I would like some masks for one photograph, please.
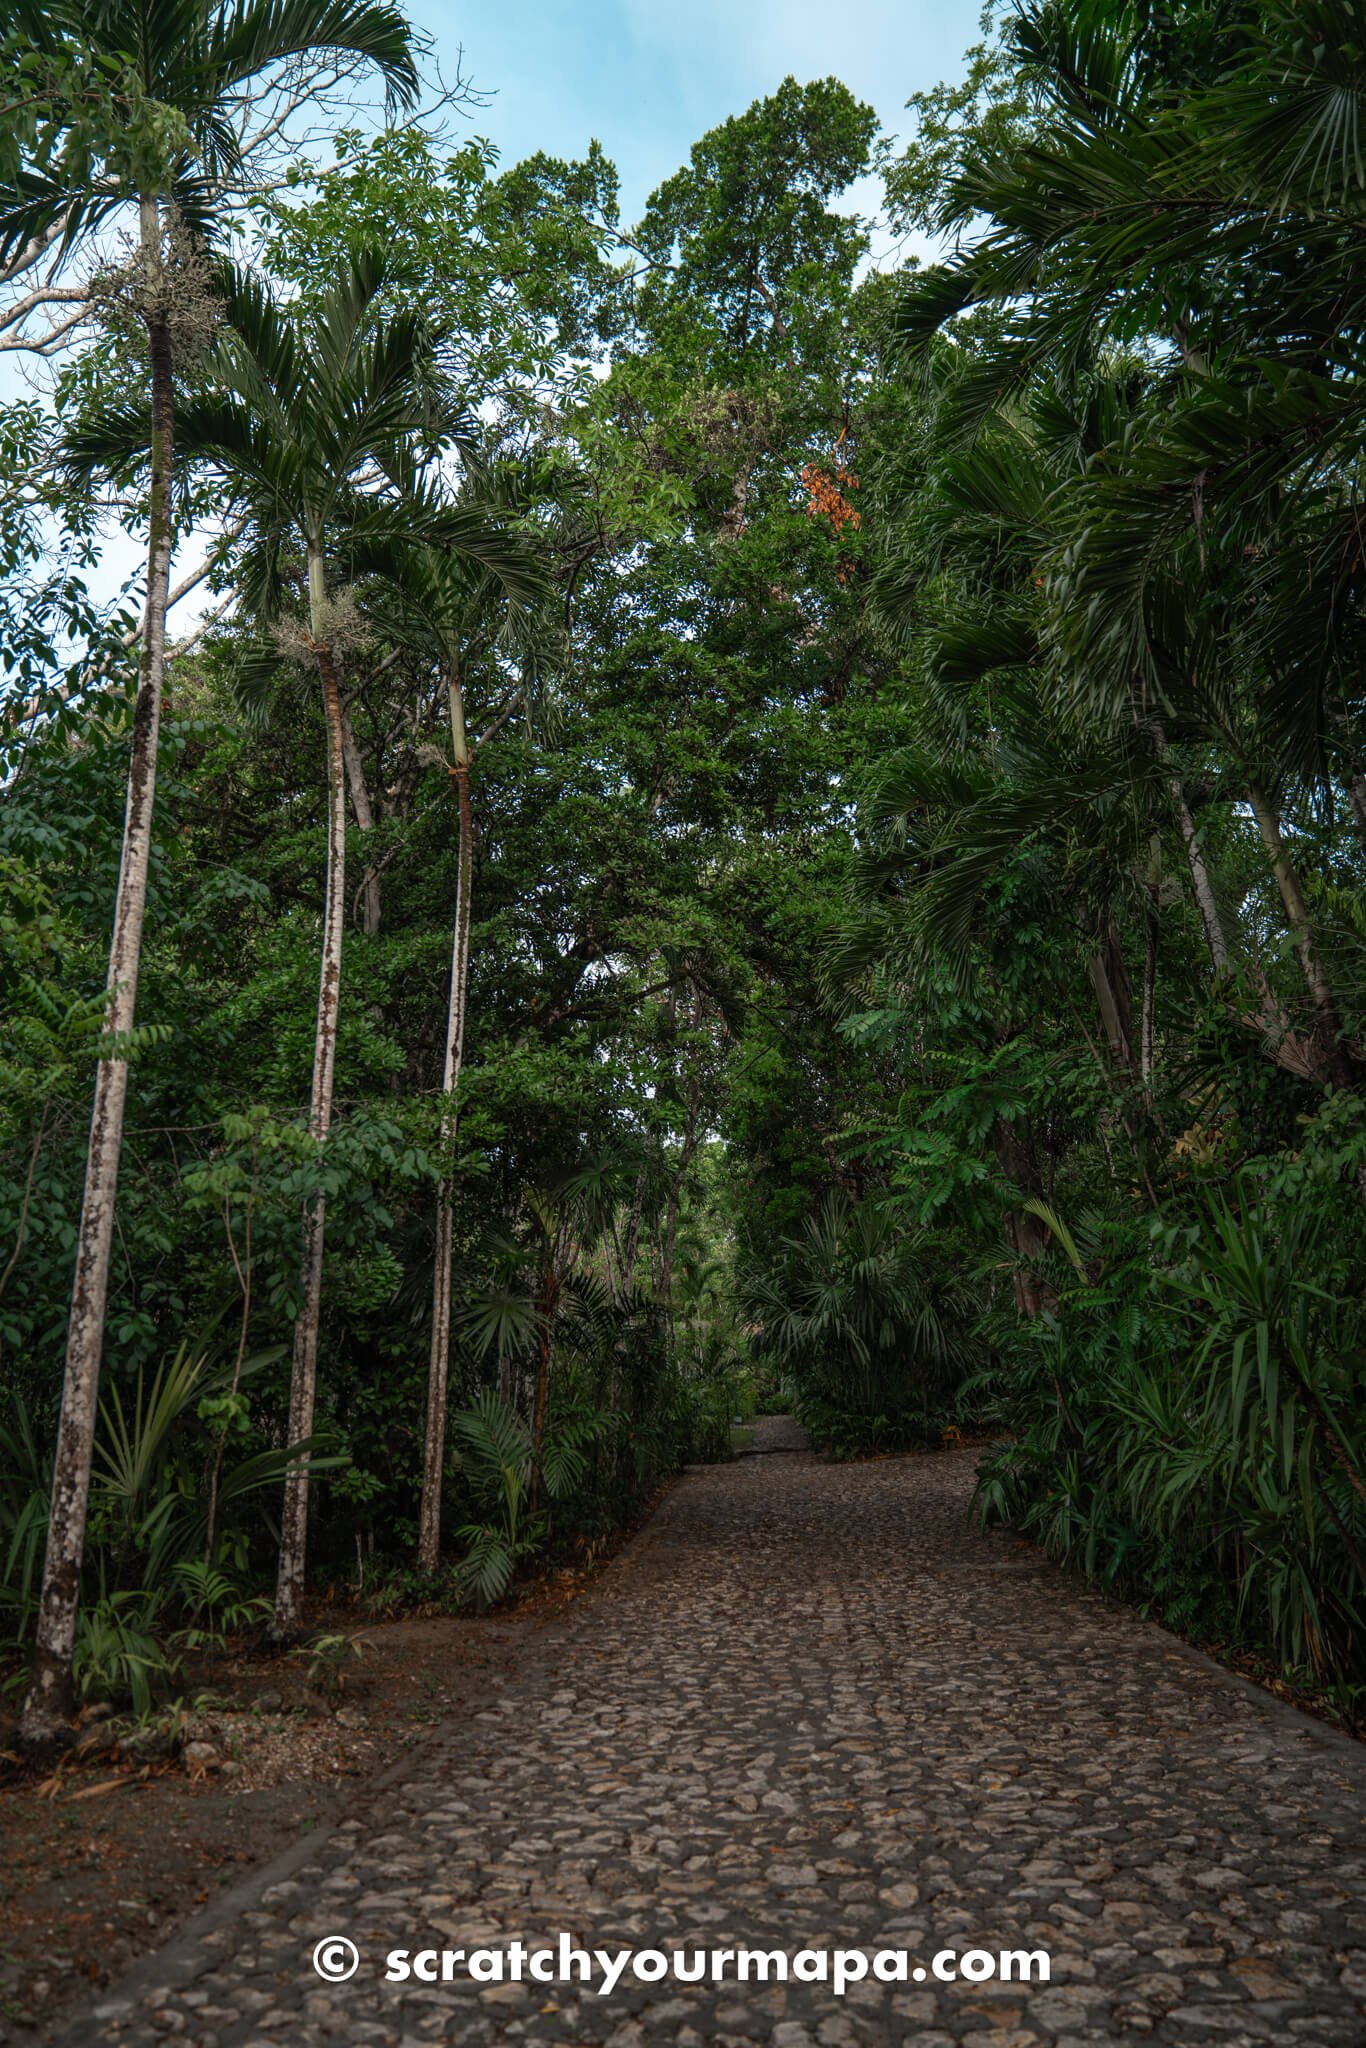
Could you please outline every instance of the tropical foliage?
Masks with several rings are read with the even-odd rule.
[[[372,1599],[499,1600],[542,1558],[592,1553],[687,1459],[722,1456],[755,1400],[793,1402],[820,1447],[848,1457],[978,1439],[978,1510],[1202,1640],[1237,1648],[1354,1710],[1362,1683],[1366,1522],[1366,756],[1358,370],[1366,303],[1357,229],[1366,8],[1355,0],[1201,0],[1193,7],[1020,0],[958,81],[915,98],[917,136],[899,157],[839,81],[791,81],[707,135],[628,227],[604,153],[511,166],[417,118],[374,131],[338,114],[335,150],[256,176],[251,113],[290,48],[339,53],[411,107],[421,83],[406,26],[385,7],[182,9],[183,75],[118,8],[20,22],[47,112],[0,147],[0,246],[19,330],[34,307],[63,324],[48,396],[0,421],[11,486],[0,492],[0,989],[9,1026],[0,1058],[0,1595],[18,1677],[37,1646],[28,1732],[51,1735],[78,1682],[147,1698],[189,1647],[259,1623],[291,1639],[321,1577]],[[940,260],[874,263],[848,188],[879,171],[889,228],[935,236]],[[93,600],[111,502],[149,547],[149,581],[120,606]],[[171,512],[179,563],[199,550],[198,617],[177,640],[170,577]],[[142,265],[114,262],[109,222],[125,198],[144,204]]]

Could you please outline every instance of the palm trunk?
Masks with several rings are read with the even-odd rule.
[[[441,1151],[444,1169],[437,1199],[431,1346],[419,1539],[419,1566],[433,1573],[439,1564],[441,1508],[450,1346],[452,1286],[452,1205],[451,1158],[456,1135],[468,982],[472,866],[471,759],[464,719],[462,689],[456,670],[448,677],[454,765],[452,771],[458,802],[458,865],[444,1070]]]
[[[530,1496],[532,1507],[538,1506],[541,1492],[541,1472],[548,1417],[550,1386],[554,1347],[554,1327],[560,1289],[560,1279],[554,1263],[553,1247],[547,1254],[547,1263],[543,1273],[541,1294],[537,1306],[538,1346],[532,1424],[532,1462]]]
[[[362,761],[348,716],[343,708],[341,715],[343,760],[357,826],[361,835],[369,835],[374,829],[374,818]],[[371,864],[365,868],[360,889],[363,928],[368,937],[377,935],[380,929],[381,913],[380,880],[378,870]]]
[[[78,1610],[118,1175],[128,1077],[128,1060],[116,1051],[97,1066],[82,1209],[78,1234],[62,1398],[32,1674],[19,1733],[24,1746],[36,1749],[62,1742],[73,1705],[71,1666]],[[158,298],[148,315],[151,413],[148,580],[138,691],[135,703],[123,839],[107,978],[106,1032],[117,1041],[133,1029],[151,846],[172,539],[173,377],[169,328]],[[150,263],[161,260],[159,203],[147,198],[141,204],[141,241]]]
[[[1199,840],[1199,836],[1180,775],[1172,770],[1169,783],[1173,805],[1185,849],[1195,902],[1211,959],[1217,974],[1224,974],[1229,968],[1229,949]],[[1154,726],[1154,732],[1159,755],[1170,765],[1168,745],[1160,727]]]
[[[1145,1095],[1150,1096],[1154,1072],[1155,1038],[1155,1011],[1159,917],[1155,891],[1153,898],[1146,910],[1140,1033],[1140,1076]]]
[[[669,1315],[678,1221],[682,1189],[695,1149],[698,1131],[700,1095],[700,1082],[695,1076],[689,1087],[689,1103],[678,1169],[672,1180],[667,1206],[661,1256],[660,1301],[665,1314]]]
[[[325,592],[321,552],[309,549],[309,584],[316,656],[323,690],[328,746],[328,848],[323,941],[308,1132],[318,1145],[326,1138],[331,1118],[345,913],[345,781],[340,693],[330,647],[321,638]],[[304,1220],[301,1271],[301,1305],[294,1332],[288,1438],[291,1444],[305,1440],[313,1432],[325,1227],[325,1198],[321,1192],[308,1204]],[[309,1477],[306,1457],[290,1466],[285,1483],[274,1627],[276,1638],[286,1640],[297,1631],[304,1589]]]
[[[1350,1089],[1356,1084],[1351,1060],[1345,1045],[1335,996],[1314,946],[1310,917],[1296,871],[1284,846],[1277,813],[1263,791],[1254,785],[1249,789],[1249,801],[1279,889],[1289,928],[1298,952],[1315,1015],[1316,1028],[1327,1073],[1336,1087]]]

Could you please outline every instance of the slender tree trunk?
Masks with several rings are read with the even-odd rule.
[[[1366,778],[1358,769],[1354,768],[1349,771],[1347,779],[1348,796],[1359,838],[1366,846]]]
[[[1141,1004],[1139,1057],[1140,1077],[1148,1109],[1152,1107],[1151,1093],[1155,1067],[1155,1010],[1160,932],[1162,865],[1162,836],[1155,830],[1150,836],[1150,865],[1144,893],[1144,953]]]
[[[450,773],[456,789],[458,813],[458,864],[443,1084],[441,1143],[443,1174],[437,1197],[431,1345],[419,1538],[419,1567],[432,1573],[438,1567],[450,1346],[452,1287],[452,1200],[451,1159],[457,1131],[459,1082],[462,1064],[468,980],[472,869],[471,758],[464,717],[462,685],[454,668],[448,677],[454,764]]]
[[[345,912],[345,781],[340,694],[331,649],[320,635],[324,620],[325,589],[321,551],[309,548],[309,585],[315,647],[327,721],[328,847],[323,939],[308,1131],[318,1145],[326,1138],[331,1119]],[[313,1431],[325,1229],[325,1197],[321,1192],[306,1206],[301,1265],[301,1305],[294,1332],[288,1438],[291,1444],[305,1440]],[[284,1641],[297,1632],[304,1589],[309,1481],[307,1457],[290,1466],[285,1483],[274,1627],[276,1638]]]
[[[1217,974],[1227,973],[1230,962],[1228,945],[1194,822],[1178,777],[1173,779],[1172,788],[1192,882],[1192,889],[1210,957]]]
[[[1309,1079],[1325,1078],[1321,1048],[1294,1032],[1289,1018],[1255,962],[1247,970],[1257,990],[1261,1008],[1241,1020],[1262,1034],[1265,1050],[1276,1063]],[[1193,892],[1209,952],[1217,974],[1227,974],[1231,963],[1228,945],[1200,847],[1198,834],[1180,777],[1173,772],[1170,783],[1173,803],[1186,851]],[[1159,751],[1166,760],[1169,752],[1159,728],[1155,728]]]
[[[634,1183],[622,1253],[622,1279],[623,1295],[633,1287],[647,1179],[647,1163],[644,1155]]]
[[[1199,836],[1180,775],[1172,772],[1169,783],[1174,808],[1186,853],[1193,893],[1209,953],[1217,975],[1227,972],[1229,965],[1229,949],[1199,840]],[[1166,743],[1159,731],[1157,745],[1165,760],[1169,757]]]
[[[551,1248],[543,1274],[541,1293],[537,1307],[538,1349],[532,1423],[532,1463],[530,1497],[533,1508],[538,1504],[541,1490],[541,1470],[548,1416],[549,1398],[554,1347],[555,1319],[561,1283]]]
[[[1341,776],[1355,824],[1359,841],[1366,848],[1366,778],[1355,743],[1354,723],[1343,709],[1330,715],[1331,722],[1342,736],[1344,750],[1342,759]]]
[[[1047,1247],[1050,1233],[1042,1220],[1025,1210],[1008,1212],[1004,1225],[1007,1242],[1019,1262],[1012,1272],[1012,1284],[1017,1308],[1032,1320],[1056,1305],[1056,1293],[1036,1272],[1033,1263]],[[1040,1197],[1044,1186],[1031,1147],[1005,1118],[998,1118],[994,1127],[993,1142],[998,1166],[1004,1175],[1031,1196]]]
[[[253,1166],[253,1175],[246,1205],[243,1256],[239,1261],[232,1233],[230,1198],[225,1198],[225,1231],[231,1256],[242,1293],[242,1303],[238,1343],[230,1392],[234,1398],[238,1393],[245,1357],[252,1305],[252,1224],[255,1194],[256,1174]],[[206,1566],[212,1567],[217,1536],[218,1494],[230,1420],[220,1433],[211,1471],[206,1528],[204,1557]]]
[[[1145,1093],[1151,1092],[1154,1069],[1155,1005],[1157,969],[1158,913],[1154,901],[1146,911],[1140,1035],[1140,1076]]]
[[[96,1420],[115,1205],[129,1065],[116,1048],[97,1065],[82,1209],[78,1233],[64,1378],[32,1675],[21,1718],[20,1741],[33,1750],[63,1741],[74,1703],[71,1675]],[[144,199],[139,232],[155,290],[148,316],[151,416],[148,583],[120,866],[107,977],[106,1031],[117,1041],[133,1029],[151,846],[172,540],[173,375],[169,326],[155,283],[162,255],[159,203]]]
[[[1097,1005],[1113,1062],[1117,1067],[1128,1068],[1132,1067],[1132,1052],[1129,1033],[1129,1021],[1123,1012],[1127,1007],[1127,989],[1121,994],[1113,974],[1113,961],[1107,951],[1091,952],[1088,957],[1088,969],[1097,1001]]]
[[[362,835],[371,835],[375,822],[361,757],[347,713],[343,707],[341,717],[343,759],[357,826]],[[365,869],[360,889],[363,928],[368,936],[376,936],[380,928],[381,914],[380,879],[377,869],[370,863]]]
[[[1344,1042],[1336,999],[1314,946],[1310,917],[1296,870],[1284,846],[1277,812],[1262,790],[1254,785],[1249,791],[1249,799],[1262,841],[1277,881],[1288,924],[1297,949],[1314,1010],[1317,1029],[1327,1073],[1337,1087],[1351,1089],[1355,1084],[1352,1062]]]
[[[689,1088],[689,1102],[679,1166],[671,1184],[667,1207],[661,1257],[660,1300],[666,1315],[669,1310],[678,1219],[683,1184],[695,1150],[699,1118],[700,1082],[694,1077]]]

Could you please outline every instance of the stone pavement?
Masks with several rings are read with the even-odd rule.
[[[809,1448],[806,1433],[791,1415],[758,1416],[754,1421],[751,1454],[761,1455],[773,1452],[800,1452]]]
[[[689,1473],[571,1617],[542,1631],[485,1712],[439,1733],[349,1826],[296,1852],[295,1865],[149,1960],[68,2039],[131,2048],[170,2038],[200,2048],[502,2042],[809,2048],[912,2042],[919,2048],[1077,2048],[1094,2041],[1360,2048],[1366,2041],[1366,1885],[1361,1828],[1366,1752],[1213,1667],[1135,1616],[1077,1587],[1007,1538],[970,1529],[971,1452],[839,1467],[802,1456],[761,1456]],[[855,1982],[837,1999],[829,1983],[639,1983],[628,1970],[609,1997],[581,1985],[384,1983],[385,1953],[556,1940],[565,1931],[583,1948],[905,1949],[921,1968],[940,1950],[1048,1949],[1051,1983]],[[310,1964],[315,1942],[336,1933],[355,1940],[362,1962],[348,1983],[323,1985]]]

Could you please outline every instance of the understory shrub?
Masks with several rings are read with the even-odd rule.
[[[958,1391],[965,1372],[978,1355],[970,1324],[976,1307],[970,1291],[955,1280],[941,1248],[931,1234],[910,1228],[897,1206],[868,1197],[859,1203],[838,1192],[828,1194],[799,1232],[782,1237],[767,1263],[749,1268],[745,1304],[756,1328],[755,1349],[760,1359],[791,1377],[794,1409],[816,1447],[846,1458],[937,1441],[958,1411]]]
[[[1361,1282],[1366,1235],[1353,1165],[1330,1118],[1310,1127],[1302,1151],[1245,1166],[1226,1187],[1195,1197],[1180,1220],[1054,1219],[1069,1262],[1056,1274],[1056,1306],[1034,1322],[999,1329],[996,1362],[976,1383],[1012,1437],[981,1466],[978,1502],[984,1520],[1012,1525],[1094,1580],[1138,1599],[1171,1625],[1193,1634],[1254,1648],[1306,1682],[1336,1689],[1349,1705],[1363,1680],[1363,1556],[1366,1552],[1366,1311]]]

